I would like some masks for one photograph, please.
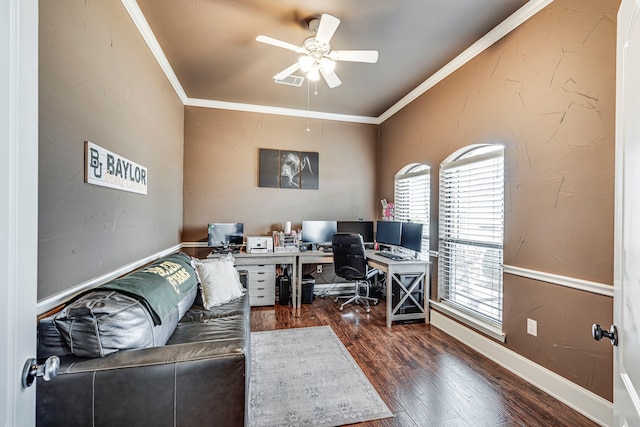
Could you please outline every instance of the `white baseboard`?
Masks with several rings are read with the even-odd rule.
[[[180,251],[182,247],[182,243],[148,256],[142,259],[123,266],[113,271],[89,280],[67,289],[59,293],[41,300],[37,304],[37,314],[41,315],[59,306],[73,297],[86,290],[103,284],[107,282],[130,272],[140,267],[156,260],[164,256]]]
[[[442,314],[435,310],[431,310],[431,325],[439,329],[470,347],[532,384],[602,426],[611,426],[613,422],[613,404],[607,400],[590,391],[585,389],[561,376],[501,345],[496,342],[477,333]]]

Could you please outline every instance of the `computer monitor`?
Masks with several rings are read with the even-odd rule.
[[[399,246],[401,242],[401,227],[402,223],[397,221],[377,221],[376,230],[376,242],[380,244]]]
[[[374,225],[373,221],[337,221],[337,231],[342,232],[359,233],[363,238],[364,243],[374,243]]]
[[[412,250],[416,252],[421,252],[422,244],[423,224],[419,223],[403,222],[401,229],[401,237],[400,246],[407,249]]]
[[[237,247],[242,246],[244,234],[243,231],[243,223],[208,223],[208,247]]]
[[[333,236],[337,231],[337,221],[302,220],[302,239],[303,243],[308,243],[320,245],[331,245]]]

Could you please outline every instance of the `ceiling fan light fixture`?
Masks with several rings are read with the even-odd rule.
[[[303,56],[301,56],[298,61],[298,64],[303,72],[308,73],[312,68],[315,62],[314,58],[311,57],[307,55]]]
[[[330,74],[334,72],[336,65],[335,61],[325,57],[324,57],[320,60],[319,65],[320,67],[325,74]]]
[[[309,71],[306,76],[309,80],[314,81],[318,81],[320,78],[320,74],[319,70],[317,66],[313,66]]]

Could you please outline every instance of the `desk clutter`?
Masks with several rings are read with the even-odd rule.
[[[299,250],[299,241],[297,232],[295,230],[288,233],[283,231],[275,232],[274,230],[272,239],[273,241],[273,252],[295,252]]]
[[[420,223],[393,221],[372,221],[302,220],[300,230],[292,229],[291,221],[285,221],[281,230],[271,232],[271,236],[247,236],[245,242],[244,223],[209,223],[207,228],[208,232],[207,244],[216,253],[224,254],[229,253],[237,253],[244,249],[248,253],[275,253],[322,250],[330,252],[332,247],[332,238],[337,233],[356,233],[361,235],[366,248],[385,249],[391,253],[400,253],[402,257],[394,257],[390,259],[419,259],[424,238],[424,225]]]
[[[352,301],[367,299],[354,297],[362,288],[352,286],[355,280],[368,282],[367,289],[381,290],[380,295],[371,295],[370,300],[381,298],[386,300],[387,310],[387,326],[391,326],[392,322],[428,321],[429,261],[422,258],[423,224],[397,221],[337,221],[303,220],[300,229],[293,229],[290,221],[284,222],[282,229],[263,236],[252,235],[244,237],[244,223],[208,223],[208,245],[212,251],[208,258],[220,258],[226,253],[233,253],[235,268],[247,275],[250,306],[290,305],[295,308],[303,304],[312,304],[315,295],[324,296],[349,295]],[[347,280],[336,272],[331,278],[322,277],[322,264],[336,266],[333,241],[339,233],[358,234],[365,253],[364,260],[368,269],[376,270],[375,278]],[[383,277],[383,286],[379,283],[378,276]]]

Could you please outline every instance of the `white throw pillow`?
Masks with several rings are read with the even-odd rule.
[[[192,265],[196,270],[201,287],[203,300],[203,305],[206,309],[226,303],[243,296],[245,291],[239,279],[238,273],[234,266],[234,259],[230,254],[224,258],[212,260],[192,260]]]

